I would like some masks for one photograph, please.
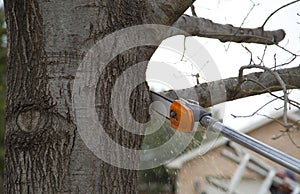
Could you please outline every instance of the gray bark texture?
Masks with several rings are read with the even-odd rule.
[[[142,24],[144,3],[140,1],[103,1],[99,2],[91,1],[46,1],[32,0],[24,1],[10,0],[5,2],[6,18],[7,16],[9,50],[6,125],[5,173],[6,177],[5,193],[134,193],[136,189],[137,172],[111,166],[98,159],[85,145],[78,134],[72,112],[72,83],[78,66],[87,50],[97,40],[110,33],[128,26]],[[137,48],[122,54],[112,61],[99,81],[99,92],[98,97],[105,106],[98,111],[104,114],[103,125],[115,141],[124,146],[139,148],[143,136],[134,136],[124,132],[115,132],[120,128],[109,112],[110,91],[103,89],[103,85],[107,84],[111,88],[118,74],[139,61],[149,60],[154,50],[145,48],[144,54]],[[147,111],[137,108],[141,106],[147,106],[148,92],[146,84],[137,89],[133,97],[137,96],[132,106],[134,112],[139,116],[135,118],[141,122],[148,118]],[[143,77],[146,72],[140,72]]]
[[[172,0],[163,1],[147,0],[104,0],[100,1],[88,0],[66,0],[62,1],[42,0],[4,0],[6,19],[8,31],[8,67],[5,151],[5,193],[136,193],[137,179],[137,171],[118,168],[104,162],[95,156],[87,147],[79,135],[72,110],[72,89],[77,69],[85,54],[96,42],[112,32],[131,26],[149,23],[161,24],[172,26],[191,4],[193,0],[186,1]],[[122,129],[114,117],[110,105],[112,88],[119,75],[134,64],[149,60],[156,49],[156,46],[141,46],[124,52],[116,57],[108,64],[98,80],[96,96],[97,111],[100,121],[106,132],[114,141],[123,146],[133,149],[139,149],[143,138],[141,135],[134,135]],[[138,122],[143,123],[149,119],[148,108],[150,103],[148,86],[145,81],[137,87],[131,94],[130,108],[132,115]],[[281,31],[266,32],[261,39],[270,38],[276,43],[285,36]],[[128,82],[122,84],[125,91],[127,84],[135,82],[135,78],[127,78]],[[145,78],[146,68],[141,68],[137,75]],[[201,35],[194,32],[198,26],[194,26],[192,34]],[[157,38],[158,42],[163,41],[163,36]],[[182,22],[188,20],[183,18],[175,26]],[[233,32],[230,40],[235,41]],[[187,23],[181,27],[187,30]],[[244,42],[239,37],[236,42]],[[207,24],[214,25],[206,22],[201,28]],[[196,21],[191,25],[197,25]],[[121,105],[119,111],[123,111]]]
[[[285,37],[285,33],[283,30],[267,31],[260,27],[255,29],[249,28],[245,28],[235,27],[229,24],[225,25],[215,23],[210,20],[204,18],[200,18],[186,15],[182,15],[176,22],[173,26],[183,30],[189,33],[190,35],[195,36],[218,39],[222,42],[226,42],[231,41],[239,43],[243,42],[246,43],[272,44],[276,44],[281,41]]]

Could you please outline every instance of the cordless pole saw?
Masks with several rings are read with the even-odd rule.
[[[300,174],[300,160],[293,157],[276,149],[240,132],[231,128],[226,126],[212,117],[212,115],[202,107],[197,104],[190,101],[182,100],[172,100],[165,96],[151,91],[151,96],[153,102],[157,101],[161,103],[154,103],[152,107],[156,112],[170,120],[172,127],[177,130],[184,132],[190,132],[193,130],[195,122],[199,122],[206,130],[211,130],[217,133],[219,133],[223,136],[261,155],[299,174]]]

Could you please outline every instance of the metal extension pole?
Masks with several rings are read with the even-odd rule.
[[[202,125],[208,130],[212,130],[217,133],[219,133],[223,136],[255,152],[260,154],[265,157],[299,174],[300,174],[300,160],[293,157],[272,147],[261,142],[245,134],[230,128],[219,122],[215,119],[210,116],[204,115],[200,120],[201,125]]]

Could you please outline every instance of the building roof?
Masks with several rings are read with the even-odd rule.
[[[175,159],[171,161],[166,164],[166,167],[172,169],[180,169],[184,163],[193,159],[197,157],[205,154],[211,150],[212,150],[224,144],[228,141],[228,139],[224,137],[219,137],[217,140],[206,142],[202,145],[195,149],[185,153],[181,155]],[[263,119],[257,122],[255,122],[249,126],[243,128],[239,131],[246,134],[259,128],[271,122],[275,119],[280,119],[283,115],[282,111],[278,111],[272,116],[273,119],[270,119]],[[296,122],[296,121],[300,121],[300,111],[293,111],[288,112],[288,119],[289,119]]]

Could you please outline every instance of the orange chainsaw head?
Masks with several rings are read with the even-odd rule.
[[[190,132],[193,130],[194,124],[194,118],[193,111],[182,102],[179,100],[174,100],[172,104],[171,103],[170,114],[171,127],[183,132]]]

